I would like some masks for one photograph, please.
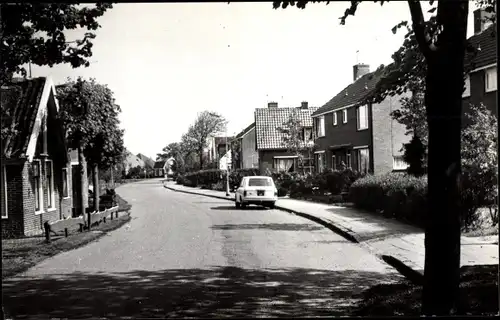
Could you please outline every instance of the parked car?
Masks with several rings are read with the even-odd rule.
[[[276,187],[272,178],[267,176],[248,176],[243,178],[235,193],[235,204],[236,208],[245,208],[248,204],[261,205],[273,209],[278,197],[278,192]]]

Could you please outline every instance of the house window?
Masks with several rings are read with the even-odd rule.
[[[496,91],[497,89],[497,68],[496,66],[491,68],[486,69],[485,74],[485,88],[486,92]]]
[[[304,142],[308,142],[312,140],[313,139],[312,134],[312,128],[308,127],[309,128],[304,128]]]
[[[8,205],[7,200],[8,202],[7,183],[7,173],[6,166],[2,166],[0,174],[1,178],[1,185],[4,191],[3,196],[1,212],[1,218],[4,219],[8,218]]]
[[[337,170],[336,161],[336,157],[334,154],[332,157],[332,170]]]
[[[68,177],[68,173],[67,168],[63,168],[62,171],[62,181],[63,185],[62,190],[63,196],[64,198],[68,198],[69,196]]]
[[[291,157],[289,158],[274,158],[273,168],[278,171],[288,172],[292,172],[295,171],[295,165],[296,157]]]
[[[337,119],[337,112],[333,112],[332,117],[332,121],[334,126],[336,126],[338,124]]]
[[[408,168],[408,164],[403,160],[403,156],[394,156],[393,159],[393,170],[405,170]]]
[[[349,149],[346,153],[346,159],[347,163],[346,164],[347,168],[352,168],[351,161],[351,152]]]
[[[41,213],[43,209],[43,194],[41,182],[41,171],[40,160],[34,160],[32,164],[33,174],[33,189],[35,201],[35,213]]]
[[[347,111],[349,110],[345,109],[343,111],[342,109],[343,121],[344,124],[347,123]]]
[[[46,160],[45,165],[46,180],[47,186],[47,191],[48,195],[47,200],[48,201],[47,205],[48,209],[54,209],[55,207],[54,187],[53,166],[53,162],[50,160]]]
[[[368,173],[369,169],[369,149],[367,148],[363,148],[361,149],[357,149],[357,170],[362,173]]]
[[[368,129],[368,110],[367,105],[365,105],[357,108],[357,124],[358,130],[363,130]]]
[[[324,116],[319,116],[321,117],[316,118],[316,136],[319,137],[324,137],[325,135],[325,121]]]
[[[316,154],[316,168],[318,173],[322,172],[324,169],[324,152],[321,152]]]
[[[469,97],[470,95],[470,77],[471,76],[467,75],[464,80],[464,90],[462,96],[463,97]]]

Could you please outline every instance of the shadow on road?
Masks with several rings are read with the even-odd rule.
[[[231,206],[220,206],[212,207],[211,210],[217,210],[232,211],[239,210],[237,211],[244,210],[250,210],[265,211],[269,209],[261,206],[249,206],[243,209],[235,209],[237,208],[233,205]]]
[[[309,269],[274,269],[252,270],[233,267],[219,267],[211,269],[183,269],[155,271],[137,271],[125,273],[105,274],[76,273],[65,275],[42,276],[38,278],[21,278],[5,280],[3,286],[3,303],[8,314],[14,318],[39,318],[56,317],[61,318],[132,317],[244,317],[271,316],[334,316],[349,313],[353,304],[358,302],[360,291],[372,285],[383,282],[386,276],[375,272],[363,272],[347,270],[341,272]]]
[[[280,223],[268,223],[266,224],[235,224],[213,225],[211,228],[215,230],[245,230],[264,229],[276,231],[313,231],[325,229],[321,226],[309,224]]]

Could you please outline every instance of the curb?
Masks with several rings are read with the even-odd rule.
[[[377,254],[373,248],[366,244],[362,243],[353,235],[351,231],[346,230],[345,228],[339,227],[330,222],[320,218],[301,212],[275,205],[275,209],[282,210],[302,217],[315,222],[321,225],[346,239],[351,242],[361,245],[377,257],[395,269],[409,281],[416,285],[423,285],[423,274],[409,266],[394,256],[381,254]],[[177,192],[204,196],[231,201],[234,199],[226,197],[204,194],[196,192],[184,190],[180,190],[164,185],[163,186],[167,189]]]

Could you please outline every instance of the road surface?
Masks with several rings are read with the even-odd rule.
[[[24,273],[3,283],[3,303],[9,314],[15,318],[38,318],[155,317],[330,316],[345,314],[348,307],[357,301],[357,293],[375,284],[400,280],[400,276],[391,268],[360,247],[347,241],[329,230],[306,219],[281,211],[253,207],[243,210],[235,210],[233,202],[175,192],[164,188],[157,179],[125,185],[116,190],[132,204],[132,219],[129,224],[81,248],[61,254],[46,260]]]

